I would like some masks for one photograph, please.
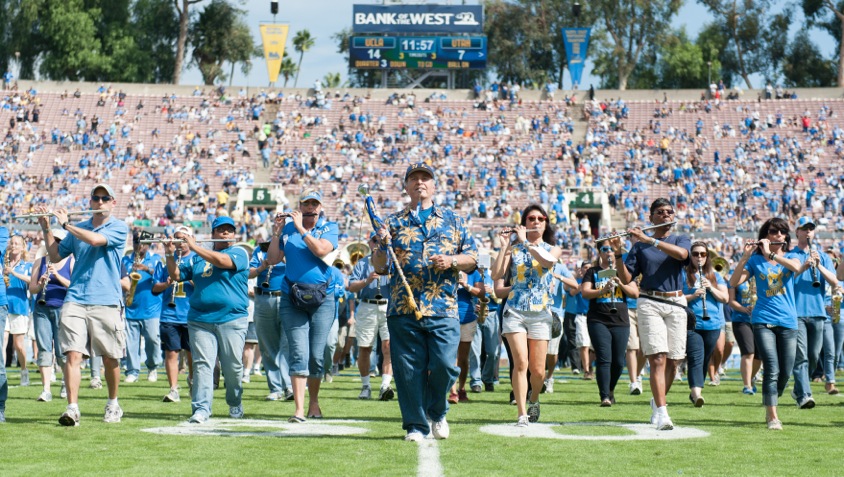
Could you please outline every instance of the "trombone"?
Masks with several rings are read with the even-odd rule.
[[[625,237],[631,235],[628,231],[618,233],[599,238],[595,241],[597,243],[609,240],[620,237]],[[666,227],[674,225],[678,222],[675,219],[675,221],[659,224],[649,226],[640,228],[641,231],[643,232],[655,229],[662,227]]]
[[[49,212],[45,213],[37,213],[18,215],[14,217],[15,220],[32,219],[30,218],[49,217],[54,216],[54,212]],[[68,216],[78,215],[93,214],[111,212],[107,210],[98,209],[100,210],[91,210],[73,211],[67,212]]]

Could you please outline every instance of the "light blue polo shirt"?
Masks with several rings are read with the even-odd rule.
[[[797,329],[797,314],[794,295],[794,273],[779,264],[773,264],[769,262],[760,254],[754,253],[745,265],[745,269],[751,274],[751,279],[756,280],[757,302],[752,312],[751,319],[752,324],[765,324],[792,329]]]
[[[29,283],[25,282],[14,276],[10,275],[10,285],[7,291],[8,309],[8,314],[27,315],[30,313],[30,301],[28,294]],[[29,275],[32,273],[32,263],[26,262],[20,262],[15,266],[14,271],[20,274]]]
[[[189,300],[194,291],[194,285],[189,281],[182,281],[175,285],[171,284],[162,294],[162,307],[160,317],[160,322],[165,323],[186,324],[190,306]],[[195,254],[191,252],[182,257],[182,264],[190,261]],[[175,307],[167,306],[172,300],[175,304]],[[175,291],[175,299],[172,298]]]
[[[147,251],[141,263],[152,269],[152,274],[144,271],[137,272],[142,276],[136,286],[133,298],[132,305],[127,307],[125,311],[125,317],[129,320],[146,320],[160,317],[162,305],[162,294],[153,294],[152,289],[155,284],[166,281],[168,274],[159,255]],[[122,272],[124,277],[133,272],[133,268],[135,253],[122,258]]]
[[[70,287],[64,301],[86,305],[117,305],[123,303],[123,292],[120,284],[121,270],[121,261],[129,230],[126,223],[110,216],[104,224],[94,229],[91,218],[75,225],[76,227],[103,235],[107,241],[106,245],[97,247],[89,245],[69,233],[59,244],[59,255],[63,258],[73,254],[76,262],[72,271]]]
[[[794,281],[795,303],[798,317],[827,317],[825,306],[826,281],[817,270],[817,277],[821,285],[816,288],[812,287],[812,270],[811,267],[796,277]],[[798,247],[795,247],[786,254],[786,258],[795,258],[799,260],[802,266],[809,256],[808,250],[804,251]],[[825,253],[819,250],[820,264],[828,270],[835,272],[835,267],[830,257]]]
[[[194,280],[194,291],[190,299],[190,308],[187,319],[191,321],[216,324],[229,322],[248,315],[248,255],[242,248],[233,246],[220,251],[230,256],[236,269],[222,269],[214,266],[197,255],[193,255],[189,260],[184,260],[179,268],[181,280]]]
[[[723,304],[717,301],[712,293],[707,292],[706,297],[706,310],[710,320],[703,320],[703,301],[699,298],[694,298],[687,303],[694,313],[696,318],[695,330],[719,330],[724,324]],[[689,286],[686,272],[684,268],[683,273],[683,293],[687,295],[693,294],[696,290],[698,283],[696,279],[694,288]],[[722,276],[716,273],[715,276],[718,285],[727,285]]]
[[[552,276],[549,293],[553,301],[551,307],[558,311],[562,311],[564,305],[567,301],[566,297],[570,295],[564,290],[563,282]],[[574,278],[571,272],[565,264],[558,263],[552,268],[552,272],[557,275],[567,278]],[[571,313],[575,313],[575,311],[571,311]],[[575,301],[573,299],[569,301]]]
[[[327,264],[312,253],[304,241],[304,236],[299,233],[292,222],[285,225],[282,231],[280,245],[283,249],[287,263],[296,264],[286,270],[286,280],[282,280],[281,291],[285,294],[289,293],[289,282],[294,282],[310,284],[319,284],[328,282],[330,278],[330,271],[331,265]],[[314,228],[308,232],[308,235],[328,240],[335,250],[338,245],[339,229],[336,223],[320,218]]]
[[[269,287],[264,290],[271,291],[279,291],[286,272],[286,265],[283,261],[260,272],[257,277],[258,286],[267,281],[267,273],[270,272]],[[256,268],[260,267],[263,260],[266,259],[266,252],[261,251],[260,247],[256,247],[253,251],[249,267],[252,268]]]

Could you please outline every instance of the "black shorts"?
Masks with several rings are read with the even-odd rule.
[[[163,351],[178,351],[183,350],[190,351],[188,325],[184,324],[165,322],[160,322],[160,329],[161,347]]]
[[[733,322],[733,333],[740,350],[741,355],[755,354],[755,342],[752,324],[743,322]]]

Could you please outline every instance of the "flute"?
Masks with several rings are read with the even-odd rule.
[[[54,212],[49,212],[45,213],[36,213],[30,214],[18,215],[14,217],[17,220],[33,218],[46,217],[54,216]],[[69,216],[75,215],[94,214],[110,212],[107,210],[83,210],[81,211],[75,211],[67,212],[68,217]]]
[[[595,241],[598,243],[620,237],[625,237],[630,235],[630,232],[626,231],[622,232],[606,236],[606,237],[599,238]],[[677,223],[677,221],[670,222],[644,227],[640,229],[643,232],[655,229],[657,228],[671,226]]]
[[[512,233],[516,233],[516,231],[514,227],[505,227],[498,233],[508,233],[506,232]],[[525,230],[527,232],[534,232],[544,230],[541,228],[530,228]]]
[[[277,219],[282,218],[290,218],[293,214],[288,212],[289,213],[277,213],[276,216]],[[302,217],[313,217],[318,215],[320,214],[314,213],[302,213]]]
[[[170,243],[181,244],[187,242],[183,239],[176,239],[160,238],[158,239],[149,239],[141,240],[137,243],[142,244],[165,243]],[[235,239],[203,239],[199,240],[196,240],[196,242],[210,242],[214,243],[219,242],[235,242]]]

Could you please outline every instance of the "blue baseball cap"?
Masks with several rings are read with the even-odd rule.
[[[406,173],[404,178],[405,182],[413,172],[418,171],[422,171],[427,172],[433,179],[435,176],[434,171],[431,166],[423,162],[419,162],[411,165],[407,168]]]
[[[315,200],[321,204],[322,202],[321,197],[321,193],[316,190],[308,190],[303,193],[304,194],[300,197],[299,202],[304,202],[308,200]]]
[[[236,225],[232,218],[225,216],[220,216],[215,219],[212,224],[212,231],[221,226],[225,225],[229,225],[236,229]]]
[[[809,230],[814,230],[816,227],[816,225],[811,217],[807,216],[804,216],[799,218],[796,224],[796,228],[799,229],[810,226]]]

